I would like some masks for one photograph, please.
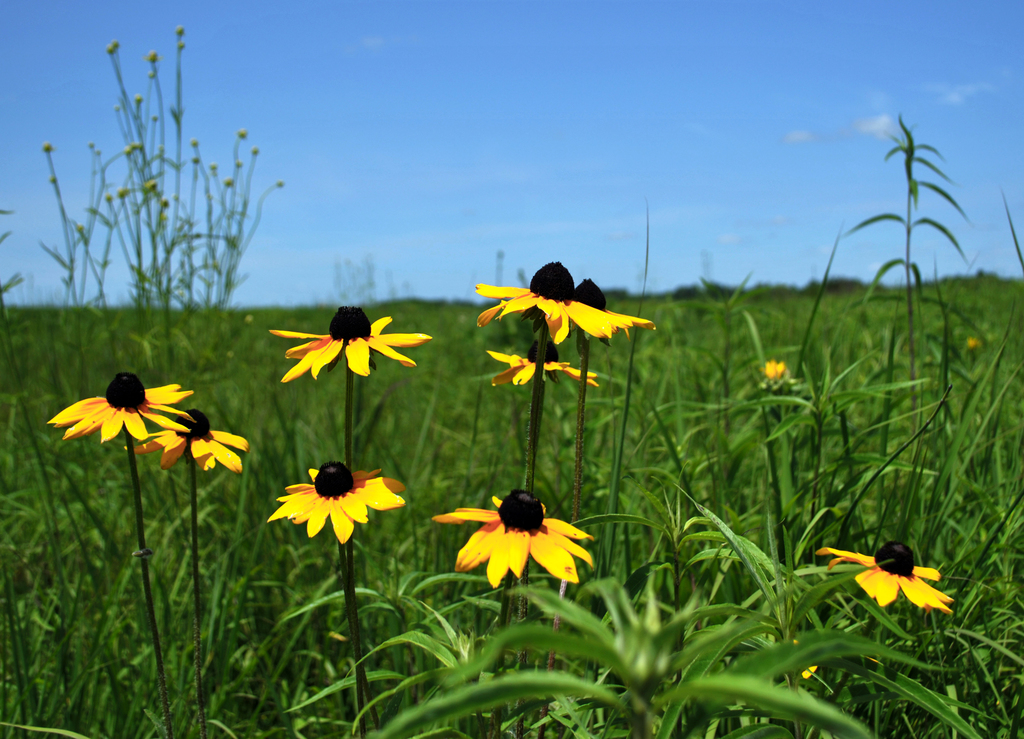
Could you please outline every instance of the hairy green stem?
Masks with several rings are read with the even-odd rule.
[[[197,707],[201,739],[208,739],[205,710],[205,701],[202,680],[201,617],[201,600],[198,531],[197,464],[191,452],[191,446],[187,445],[185,454],[190,473],[191,547],[193,590],[193,611],[194,665]]]
[[[532,494],[534,489],[536,459],[539,437],[540,424],[543,405],[544,383],[544,368],[546,359],[549,330],[546,322],[543,322],[539,333],[534,376],[532,386],[532,394],[527,441],[525,490]]]
[[[125,435],[130,474],[133,487],[138,549],[134,554],[141,562],[143,586],[148,618],[157,667],[158,687],[167,739],[173,739],[173,730],[161,647],[150,581],[148,559],[154,553],[146,547],[141,491],[134,448],[134,441],[126,426]]]
[[[585,409],[590,348],[590,337],[582,329],[578,329],[580,338],[580,377],[577,406],[574,476],[573,491],[573,509],[571,522],[574,523],[579,519],[583,470],[584,444]]]

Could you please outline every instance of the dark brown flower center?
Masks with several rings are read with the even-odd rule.
[[[314,482],[314,486],[318,495],[324,498],[339,498],[351,491],[354,484],[353,476],[345,465],[336,461],[331,461],[321,466]]]
[[[500,506],[498,512],[501,520],[507,528],[529,531],[537,529],[542,525],[544,518],[544,511],[541,502],[528,492],[520,489],[513,489]]]
[[[548,341],[545,357],[545,363],[550,362],[558,362],[559,358],[557,350],[553,342]],[[536,363],[539,349],[539,341],[534,341],[528,352],[528,360],[531,362]]]
[[[573,278],[567,269],[559,262],[552,262],[545,265],[535,273],[530,284],[530,291],[545,298],[558,301],[568,301],[573,300],[575,288]]]
[[[329,332],[332,338],[337,341],[368,337],[371,333],[371,325],[362,307],[341,306],[331,321]]]
[[[184,417],[176,417],[175,421],[190,430],[186,432],[177,431],[178,435],[191,440],[199,438],[203,438],[210,433],[210,424],[206,415],[197,409],[190,409],[186,412],[195,420],[191,421]]]
[[[573,300],[603,311],[606,307],[606,298],[603,292],[590,278],[583,280],[575,289]]]
[[[878,550],[875,555],[876,563],[885,571],[891,574],[907,577],[912,576],[915,564],[912,550],[901,542],[889,541]]]
[[[105,397],[109,405],[116,408],[136,408],[146,401],[144,386],[136,375],[128,372],[121,372],[116,375],[114,379],[108,386]]]

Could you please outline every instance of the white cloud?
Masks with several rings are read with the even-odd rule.
[[[637,233],[631,231],[612,231],[607,236],[607,240],[612,241],[619,241],[634,239]]]
[[[742,239],[738,234],[732,233],[726,233],[718,236],[717,239],[717,243],[721,245],[737,245],[741,243]]]
[[[869,135],[882,140],[885,140],[895,133],[897,126],[893,118],[887,114],[881,114],[873,117],[856,119],[852,124],[852,128],[858,133],[865,135]]]
[[[783,143],[792,144],[805,143],[818,141],[821,139],[818,135],[806,130],[795,130],[786,134],[783,138]]]
[[[947,85],[930,85],[927,89],[931,92],[938,94],[938,102],[950,105],[961,105],[969,98],[981,92],[995,92],[994,86],[988,83],[975,83],[973,84]]]

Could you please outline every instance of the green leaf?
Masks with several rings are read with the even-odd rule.
[[[458,663],[457,659],[447,647],[428,635],[417,631],[411,631],[387,640],[378,646],[363,658],[364,660],[375,652],[400,644],[407,644],[421,648],[436,658],[447,667],[455,667]]]
[[[765,681],[756,678],[729,674],[707,677],[681,685],[656,698],[656,704],[661,705],[689,698],[696,698],[708,701],[724,701],[741,702],[761,708],[781,717],[803,721],[826,730],[843,739],[873,739],[873,735],[864,725],[848,716],[833,706],[817,699],[806,693],[775,687]]]
[[[880,281],[889,270],[896,266],[905,264],[903,259],[898,258],[886,262],[876,273],[863,298],[862,305],[866,305]]]
[[[924,158],[915,156],[913,161],[927,167],[937,174],[949,183],[953,184],[952,180],[934,164]],[[923,146],[918,148],[924,148]]]
[[[452,728],[443,728],[419,734],[411,739],[470,739],[469,735]]]
[[[855,570],[844,574],[829,577],[809,589],[802,595],[794,608],[791,622],[791,626],[796,628],[811,609],[824,599],[830,595],[832,591],[840,587],[857,576],[863,570]]]
[[[661,723],[655,739],[671,739],[672,734],[684,706],[684,701],[680,701],[671,704],[667,707],[662,717]]]
[[[409,595],[413,596],[425,589],[434,585],[451,582],[468,582],[482,585],[488,581],[485,576],[466,573],[444,573],[426,578],[415,586]]]
[[[1006,199],[1005,194],[1003,194],[1004,206],[1007,216],[1019,261],[1023,271],[1024,269],[1024,254],[1021,249],[1015,230]]]
[[[954,246],[966,263],[967,260],[958,242],[951,232],[943,225],[930,218],[922,217],[913,222],[913,227],[920,225],[928,225],[934,228],[944,235]]]
[[[962,216],[964,219],[969,221],[965,213],[956,201],[943,189],[932,183],[921,181],[920,185],[937,193],[953,206]]]
[[[353,687],[356,683],[357,676],[353,674],[343,678],[321,690],[313,696],[298,704],[286,710],[285,713],[289,713],[298,711],[328,696],[340,691]],[[388,679],[402,680],[405,677],[399,673],[381,670],[366,672],[367,680],[371,682]]]
[[[448,675],[452,672],[449,668],[438,668],[413,675],[403,680],[393,688],[379,693],[370,701],[364,707],[354,720],[353,725],[358,725],[359,721],[372,707],[385,700],[391,698],[416,685],[435,679],[439,679]]]
[[[668,536],[668,532],[665,525],[641,516],[628,514],[611,513],[613,514],[602,514],[589,517],[578,521],[573,525],[579,528],[608,524],[619,523],[632,523],[647,526],[665,532]]]
[[[778,725],[768,724],[758,724],[739,728],[721,738],[724,739],[793,739],[793,734],[783,727]]]
[[[867,226],[883,221],[894,221],[904,225],[906,224],[905,219],[898,215],[891,213],[885,213],[866,219],[846,233],[845,236],[849,236],[861,229]]]
[[[724,535],[751,575],[769,603],[774,606],[776,599],[775,591],[770,587],[767,575],[772,572],[772,564],[766,555],[755,545],[749,540],[734,533],[730,527],[713,513],[691,499],[695,506],[701,514],[710,519],[714,526]]]
[[[830,660],[830,664],[856,675],[866,678],[906,699],[915,703],[969,739],[982,739],[980,735],[948,705],[946,697],[926,688],[910,678],[879,665],[877,669],[871,669],[844,659]]]
[[[593,699],[608,706],[618,706],[618,699],[615,693],[605,686],[561,672],[531,671],[513,673],[484,682],[470,684],[447,692],[402,712],[390,723],[375,735],[375,739],[398,739],[412,736],[421,729],[439,722],[449,721],[474,712],[513,702],[521,698],[538,698],[564,696]]]
[[[4,722],[0,722],[0,726],[5,726],[25,731],[63,736],[72,739],[90,739],[89,737],[67,730],[13,724]]]

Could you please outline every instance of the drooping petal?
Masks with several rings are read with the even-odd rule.
[[[533,362],[528,362],[521,367],[514,376],[513,381],[513,385],[521,385],[525,384],[531,380],[535,374],[536,364]]]
[[[288,349],[285,354],[285,358],[296,359],[300,359],[312,351],[320,350],[329,345],[333,341],[329,335],[328,337],[322,338],[302,344],[298,346]]]
[[[370,336],[378,336],[384,328],[392,322],[392,317],[383,317],[371,323],[371,329]]]
[[[270,330],[270,333],[277,336],[286,338],[309,339],[318,339],[329,338],[329,335],[322,335],[300,332],[280,330]]]
[[[389,487],[388,482],[393,483],[398,490],[404,490],[404,486],[396,481],[389,478],[379,478],[367,481],[364,485],[356,485],[353,490],[347,497],[354,498],[370,508],[381,511],[390,510],[405,506],[405,500],[397,494]]]
[[[489,324],[493,319],[505,306],[505,302],[503,301],[497,305],[480,313],[477,320],[478,327],[483,327]]]
[[[248,441],[242,437],[222,431],[211,430],[210,435],[213,439],[223,444],[229,445],[246,452],[250,449]]]
[[[314,507],[308,511],[307,530],[307,534],[309,538],[313,538],[323,527],[328,516],[331,512],[332,508],[329,500],[320,499]]]
[[[408,357],[396,351],[380,339],[383,337],[370,337],[367,341],[370,347],[391,359],[400,362],[403,366],[410,367],[416,366],[416,363]]]
[[[855,579],[862,588],[882,606],[887,606],[895,600],[899,590],[898,577],[877,567],[858,574]]]
[[[874,557],[844,550],[840,550],[829,547],[824,547],[816,551],[817,555],[833,554],[836,558],[829,563],[828,568],[830,570],[837,564],[844,561],[847,561],[871,567],[875,566],[876,562]]]
[[[630,316],[609,311],[604,311],[610,318],[613,325],[619,326],[626,328],[633,326],[650,330],[656,330],[655,324],[652,321],[638,317]]]
[[[519,364],[523,359],[517,355],[509,355],[489,350],[486,350],[489,355],[496,360],[502,362],[512,365]]]
[[[532,307],[537,305],[540,298],[532,293],[528,292],[527,293],[508,301],[503,304],[499,318],[510,313],[522,312]]]
[[[953,612],[946,604],[954,601],[950,597],[932,587],[917,577],[898,577],[899,587],[907,597],[916,605],[930,611],[933,607],[949,614]]]
[[[489,559],[494,546],[504,535],[505,531],[504,526],[500,521],[495,521],[484,526],[477,530],[459,552],[457,557],[456,566],[456,572],[465,572],[474,568],[484,561]]]
[[[161,438],[155,438],[143,444],[137,445],[133,448],[136,455],[147,454],[164,448],[165,441]]]
[[[500,584],[508,571],[509,567],[510,544],[511,540],[507,533],[498,536],[491,551],[487,569],[487,576],[492,587],[497,588]]]
[[[367,523],[368,521],[366,504],[359,500],[356,496],[351,494],[342,496],[339,502],[345,513],[354,521],[361,523]]]
[[[313,493],[302,492],[280,498],[277,501],[284,501],[283,505],[268,519],[268,522],[288,517],[289,518],[306,513],[320,498]]]
[[[589,552],[577,544],[572,540],[552,530],[543,524],[539,530],[546,534],[555,545],[565,550],[569,553],[585,561],[593,568],[593,561]]]
[[[370,372],[369,362],[370,356],[369,345],[365,339],[357,338],[349,341],[345,349],[346,356],[349,368],[355,373],[364,376],[369,376]]]
[[[335,504],[331,508],[331,519],[333,528],[338,541],[343,544],[347,542],[354,530],[354,523],[345,513],[340,505]]]
[[[81,400],[75,403],[62,411],[48,421],[47,423],[60,427],[71,425],[93,414],[102,408],[109,407],[109,405],[104,397],[98,397]]]
[[[531,537],[530,532],[517,529],[512,529],[507,532],[506,536],[509,541],[509,566],[517,577],[522,577],[523,570],[530,555],[531,543]]]
[[[152,404],[171,405],[175,404],[187,397],[193,395],[194,391],[189,390],[181,391],[179,383],[167,385],[148,389],[145,392],[146,403]]]
[[[282,378],[281,382],[286,383],[293,380],[309,371],[321,350],[309,352],[298,361]]]
[[[123,414],[124,423],[130,434],[137,440],[142,441],[149,437],[149,433],[142,418],[135,409],[124,409]]]
[[[241,459],[233,452],[218,442],[212,439],[207,439],[205,444],[210,453],[213,457],[227,468],[237,474],[242,472],[242,466]],[[202,439],[197,439],[193,444],[200,441],[205,441]]]
[[[551,531],[572,539],[594,539],[594,536],[588,534],[566,522],[557,519],[545,518],[542,524],[542,528],[546,528]]]
[[[142,406],[137,410],[141,416],[155,423],[165,429],[173,431],[189,432],[188,428],[177,422],[160,414],[151,412],[147,407]]]
[[[319,374],[323,367],[329,364],[336,359],[341,352],[344,346],[344,342],[338,341],[332,341],[319,351],[316,358],[311,365],[311,373],[314,379],[317,379]]]
[[[300,484],[289,485],[285,489],[287,494],[308,493],[315,493],[315,486],[311,484],[300,483]],[[282,498],[277,499],[282,501]]]
[[[567,580],[574,583],[578,583],[578,576],[574,560],[568,552],[560,547],[545,533],[539,529],[531,532],[531,553],[534,559],[550,573],[557,578]]]
[[[914,567],[912,574],[916,577],[920,577],[936,581],[940,581],[941,576],[938,570],[932,568],[922,567]]]
[[[477,284],[475,289],[478,294],[485,297],[496,299],[516,298],[530,293],[530,289],[517,287],[505,287],[493,286],[486,284]]]
[[[581,374],[579,370],[567,365],[569,363],[560,363],[566,366],[560,368],[562,372],[578,382],[581,380]],[[588,378],[587,382],[589,386],[595,387],[599,387],[599,386],[595,379],[597,377],[596,373],[588,371]]]
[[[552,342],[559,345],[568,335],[571,326],[564,309],[563,302],[542,298],[537,302],[537,306],[544,311],[547,317],[547,322]]]
[[[467,521],[473,521],[489,523],[499,519],[499,515],[497,511],[473,508],[458,508],[455,512],[447,514],[443,514],[432,517],[432,520],[439,523],[448,523],[461,524]]]
[[[103,423],[101,429],[101,442],[105,442],[110,440],[116,436],[120,431],[124,424],[125,411],[122,409],[115,409]]]
[[[167,470],[176,463],[183,453],[187,444],[187,440],[183,437],[178,437],[174,440],[170,440],[165,446],[162,454],[160,463],[161,469]]]
[[[598,338],[610,338],[615,330],[608,316],[605,312],[578,301],[569,301],[564,304],[564,310],[574,322],[587,333]]]
[[[507,384],[513,381],[515,375],[519,373],[520,369],[519,367],[513,366],[493,377],[491,381],[492,386],[496,386],[502,384]]]
[[[79,421],[65,431],[63,439],[66,440],[80,437],[94,433],[101,428],[104,422],[117,411],[108,405],[104,405],[91,415]]]

